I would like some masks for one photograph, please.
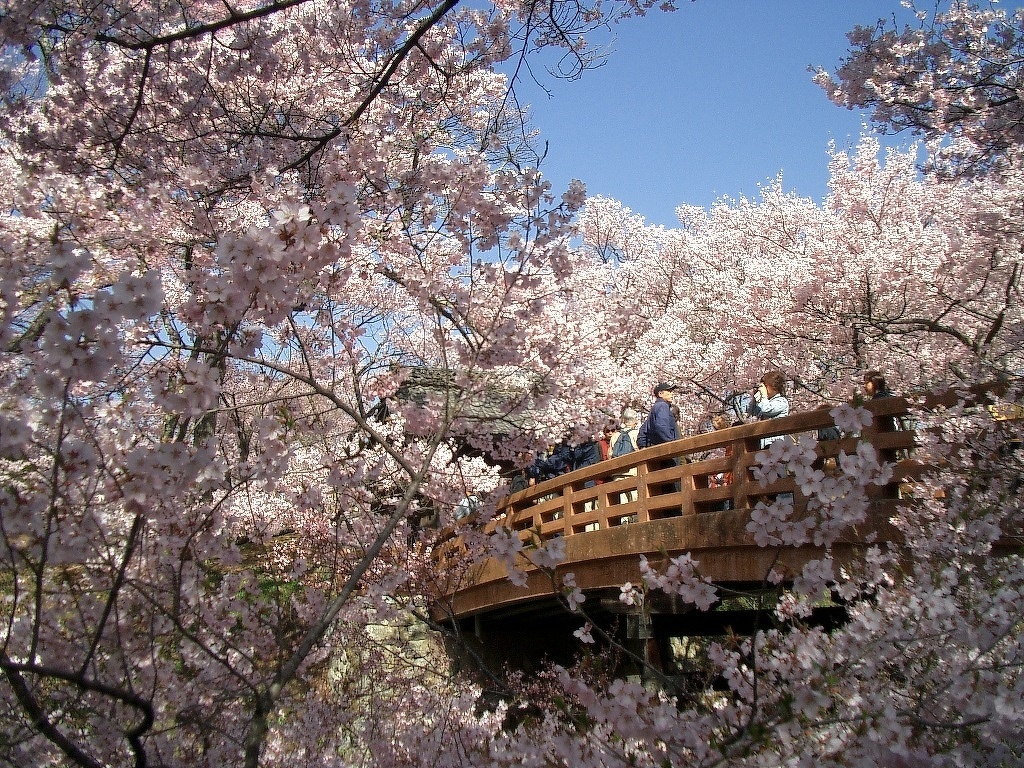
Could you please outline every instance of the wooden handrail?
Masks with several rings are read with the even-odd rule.
[[[835,426],[827,407],[767,421],[758,422],[688,437],[601,462],[543,482],[507,497],[500,503],[492,526],[499,525],[544,539],[609,528],[618,525],[710,511],[723,508],[744,509],[753,507],[758,499],[794,490],[792,478],[784,478],[763,488],[749,472],[765,439],[785,435],[817,434],[819,429]],[[858,440],[868,440],[882,452],[882,458],[893,458],[898,450],[913,448],[913,434],[896,428],[908,411],[905,399],[893,397],[873,401],[866,406],[875,416],[873,424],[865,428],[860,438],[822,442],[819,451],[823,459],[836,456],[840,450],[855,451]],[[711,478],[722,473],[731,474],[732,483],[715,488]]]
[[[790,416],[688,437],[601,462],[549,480],[504,498],[484,530],[493,531],[498,525],[517,533],[526,546],[559,537],[566,538],[566,568],[573,570],[582,589],[606,588],[637,578],[638,555],[656,556],[692,550],[701,554],[709,574],[719,579],[740,581],[763,578],[772,562],[784,562],[794,569],[816,553],[793,550],[781,557],[757,546],[746,529],[750,511],[759,500],[791,492],[798,512],[806,509],[806,502],[789,476],[763,487],[753,476],[756,457],[766,439],[789,434],[796,440],[835,425],[827,407]],[[437,613],[464,616],[551,594],[552,585],[525,560],[522,567],[529,572],[529,588],[513,587],[503,566],[492,559],[466,570],[460,529],[473,522],[472,516],[443,531],[435,551],[447,584],[438,586],[448,607]],[[915,462],[904,458],[915,445],[914,432],[903,429],[908,411],[907,401],[894,397],[872,401],[865,406],[875,415],[859,436],[819,442],[817,452],[822,466],[841,452],[854,453],[860,441],[871,442],[882,460],[899,461],[893,480],[885,487],[871,489],[878,525],[884,525],[899,495],[899,484],[920,471]],[[731,473],[731,482],[717,487],[710,480],[721,473]],[[853,553],[860,545],[852,539],[842,544]]]

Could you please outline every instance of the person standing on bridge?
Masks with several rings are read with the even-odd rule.
[[[864,372],[862,389],[867,399],[872,400],[880,399],[894,396],[890,390],[884,377],[880,371],[876,370],[869,370]]]
[[[785,389],[785,377],[780,371],[774,370],[766,372],[761,378],[758,386],[752,395],[744,395],[743,411],[746,416],[761,421],[788,416],[790,411],[789,402],[784,393]],[[783,436],[763,437],[759,446],[763,449]]]
[[[637,447],[642,448],[673,441],[679,439],[678,425],[671,412],[672,398],[677,387],[665,382],[661,382],[653,389],[655,401],[646,420],[640,429],[637,438]]]
[[[864,372],[862,382],[862,390],[867,401],[873,401],[896,396],[889,388],[885,378],[881,372],[873,369]],[[908,416],[888,416],[879,418],[878,428],[884,431],[913,431],[915,422]],[[904,451],[891,453],[890,459],[905,458],[910,454]]]
[[[785,376],[778,370],[765,373],[761,378],[758,387],[748,401],[746,409],[746,414],[759,420],[788,416],[790,409],[788,400],[785,396]]]
[[[676,419],[672,412],[672,400],[677,386],[662,381],[654,387],[655,401],[647,418],[638,432],[637,443],[638,448],[644,448],[678,440],[680,436]],[[674,457],[665,459],[652,465],[653,470],[679,466],[679,460]],[[677,481],[660,486],[659,493],[673,493],[680,491],[680,485]]]

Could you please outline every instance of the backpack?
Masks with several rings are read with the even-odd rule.
[[[620,429],[619,433],[614,442],[611,453],[611,458],[616,458],[627,454],[634,451],[636,448],[630,435],[628,430],[624,429]]]

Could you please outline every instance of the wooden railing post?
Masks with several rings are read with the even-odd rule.
[[[650,518],[648,503],[651,496],[647,480],[648,470],[648,466],[646,461],[642,461],[637,466],[637,522],[648,522]]]
[[[747,463],[746,442],[745,438],[734,438],[731,443],[731,459],[732,509],[745,509],[749,505],[747,493],[748,474]]]
[[[693,476],[688,470],[688,459],[684,456],[679,456],[676,460],[679,471],[678,487],[681,494],[680,514],[686,516],[695,514],[694,499],[694,481]]]
[[[568,484],[562,488],[562,535],[568,535],[571,531],[571,521],[573,514],[573,502],[574,490],[571,484]]]

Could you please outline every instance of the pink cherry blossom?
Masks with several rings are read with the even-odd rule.
[[[850,434],[859,433],[863,428],[872,424],[873,416],[871,412],[863,408],[854,408],[847,404],[842,404],[833,408],[829,412],[832,417],[837,428],[843,432]]]
[[[594,638],[591,633],[592,629],[592,625],[588,622],[572,633],[582,642],[588,644],[594,644]]]

